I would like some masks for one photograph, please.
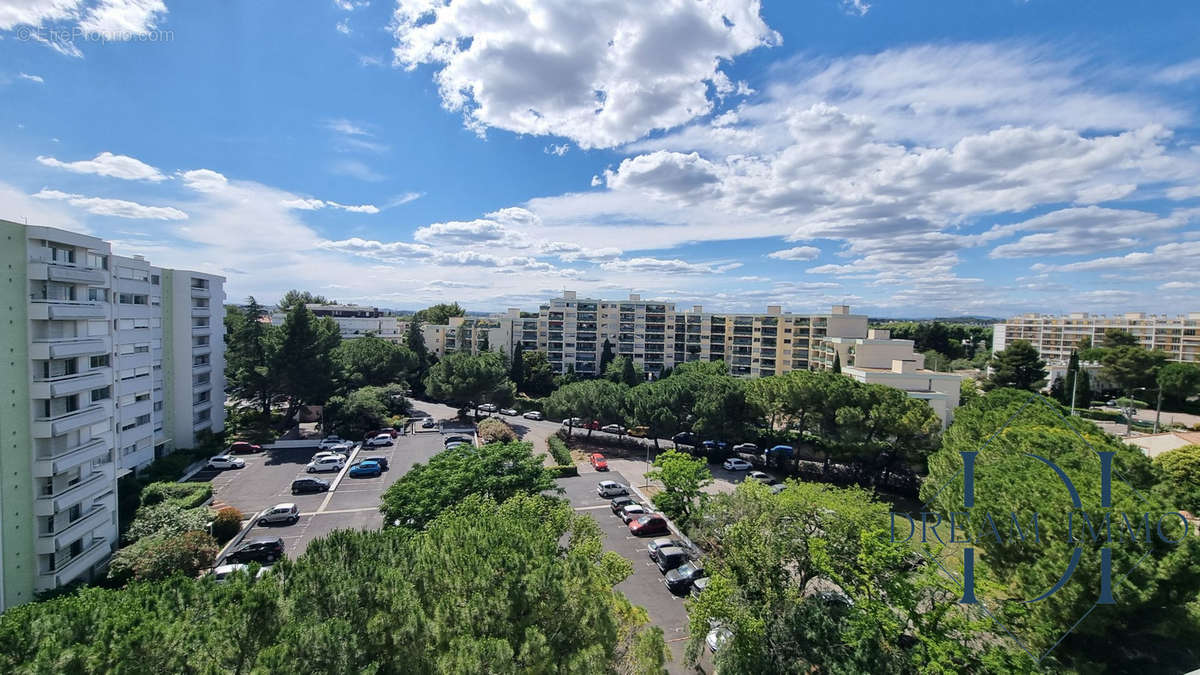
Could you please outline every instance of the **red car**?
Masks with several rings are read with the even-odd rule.
[[[665,534],[669,532],[669,528],[666,519],[660,515],[656,514],[648,514],[636,519],[629,521],[628,525],[630,533],[635,536],[647,536],[659,534]]]
[[[595,453],[590,456],[590,462],[593,468],[598,471],[607,471],[608,469],[607,461],[603,455],[599,453]]]
[[[399,431],[393,428],[386,428],[370,432],[364,436],[364,440],[367,440],[376,436],[386,434],[394,439],[399,437],[400,433]]]
[[[587,429],[592,430],[599,430],[601,426],[599,420],[594,420],[586,426]]]
[[[229,447],[228,452],[240,454],[243,453],[251,453],[260,452],[262,449],[260,445],[249,443],[250,442],[238,441],[240,442],[235,442]]]

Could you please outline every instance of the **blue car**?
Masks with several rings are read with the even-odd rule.
[[[378,462],[366,460],[357,463],[350,468],[349,473],[349,477],[376,477],[382,475],[382,468]]]

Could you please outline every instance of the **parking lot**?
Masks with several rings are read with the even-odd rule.
[[[648,558],[646,546],[654,537],[634,537],[620,518],[612,513],[607,499],[597,496],[596,485],[601,480],[612,480],[628,486],[630,482],[627,477],[616,471],[596,472],[586,465],[580,465],[580,476],[557,479],[557,483],[575,510],[588,515],[597,521],[605,536],[605,547],[633,562],[633,574],[616,587],[634,603],[647,609],[651,622],[662,628],[673,659],[668,665],[668,670],[673,673],[695,672],[684,667],[684,653],[688,636],[688,619],[683,597],[674,596],[667,588],[655,563]],[[632,491],[630,496],[641,501]]]
[[[215,508],[230,506],[237,508],[247,517],[280,503],[295,502],[300,512],[299,522],[286,525],[257,525],[245,538],[279,537],[283,539],[286,555],[293,558],[301,554],[312,540],[338,529],[374,529],[382,526],[382,516],[378,509],[382,493],[417,462],[424,462],[443,450],[442,433],[428,431],[396,438],[391,446],[359,449],[350,459],[342,473],[307,474],[305,466],[318,450],[317,446],[268,450],[258,454],[238,455],[247,462],[243,469],[218,471],[204,470],[192,477],[192,481],[212,483]],[[351,478],[348,474],[349,464],[370,457],[385,457],[390,468],[379,477]],[[302,477],[316,477],[331,482],[330,492],[293,495],[290,488],[292,481]]]

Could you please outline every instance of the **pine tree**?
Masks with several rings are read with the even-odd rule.
[[[609,365],[613,360],[615,356],[613,350],[613,346],[609,339],[606,338],[603,343],[602,352],[600,358],[598,372],[602,377],[606,371]]]
[[[1044,362],[1034,346],[1029,341],[1017,340],[1002,351],[995,354],[989,364],[993,371],[991,377],[985,381],[985,388],[1008,387],[1033,391],[1038,391],[1045,385],[1047,373]]]
[[[633,360],[630,358],[626,358],[623,364],[621,374],[621,381],[628,386],[635,386],[640,382],[640,378],[635,370]]]
[[[835,358],[832,365],[832,372],[837,373],[841,373],[842,371],[840,360],[840,354],[835,352]]]
[[[524,360],[524,350],[523,343],[518,341],[514,348],[510,370],[510,377],[518,391],[523,391],[525,387]]]

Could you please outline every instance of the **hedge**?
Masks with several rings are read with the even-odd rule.
[[[578,466],[574,464],[564,465],[552,466],[547,469],[551,474],[555,478],[579,476]]]
[[[201,506],[212,497],[212,486],[208,483],[184,483],[160,481],[145,486],[141,492],[141,506],[150,506],[165,502],[173,504],[185,509]]]
[[[172,503],[160,503],[139,508],[125,535],[126,542],[133,543],[141,539],[157,536],[172,536],[187,532],[204,530],[211,516],[208,508],[184,508]]]
[[[548,445],[551,456],[561,465],[574,465],[570,452],[565,443],[561,438],[552,435],[548,439]]]
[[[1079,416],[1086,419],[1101,421],[1118,422],[1124,421],[1123,415],[1117,412],[1104,410],[1076,409]]]

